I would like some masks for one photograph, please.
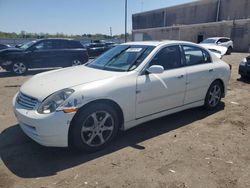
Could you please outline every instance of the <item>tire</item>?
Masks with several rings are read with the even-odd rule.
[[[230,46],[227,51],[226,53],[227,55],[231,55],[233,48]]]
[[[69,135],[69,145],[78,150],[83,151],[92,152],[100,150],[110,144],[117,134],[119,127],[119,122],[118,115],[115,109],[108,105],[104,103],[96,104],[91,105],[86,108],[82,108],[75,116],[70,128]]]
[[[223,93],[223,88],[222,84],[218,81],[216,81],[212,83],[208,90],[206,95],[204,107],[208,110],[212,110],[216,109],[219,105],[220,104]]]
[[[83,61],[81,59],[77,58],[75,60],[74,58],[71,62],[71,66],[78,66],[83,64]]]
[[[28,70],[27,64],[26,66],[25,63],[21,62],[17,61],[19,62],[14,62],[12,65],[11,69],[12,73],[14,73],[16,75],[24,75]]]

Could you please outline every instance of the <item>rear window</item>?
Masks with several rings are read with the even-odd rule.
[[[68,41],[67,44],[68,47],[73,49],[82,48],[83,48],[83,45],[79,42],[81,41]]]
[[[192,46],[183,46],[184,53],[187,66],[197,65],[206,63],[210,63],[211,62],[211,58],[209,53],[206,51],[200,48]]]

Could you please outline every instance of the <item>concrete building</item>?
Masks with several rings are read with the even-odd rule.
[[[132,16],[133,24],[133,38],[135,41],[146,40],[162,40],[166,39],[179,40],[184,40],[194,42],[199,42],[206,38],[213,37],[230,37],[234,42],[234,50],[245,52],[249,51],[250,41],[250,0],[201,0],[190,3],[172,7],[164,8],[156,10],[135,14]]]

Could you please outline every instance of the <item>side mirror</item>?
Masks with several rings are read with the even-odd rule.
[[[223,42],[218,41],[217,44],[221,44]]]
[[[147,69],[148,74],[149,73],[156,74],[160,74],[164,72],[164,70],[163,66],[159,65],[153,65]]]

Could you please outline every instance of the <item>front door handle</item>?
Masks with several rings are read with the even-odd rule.
[[[209,69],[209,72],[213,72],[215,70],[213,69]]]
[[[178,79],[184,78],[184,75],[179,75],[181,76],[177,76]]]

